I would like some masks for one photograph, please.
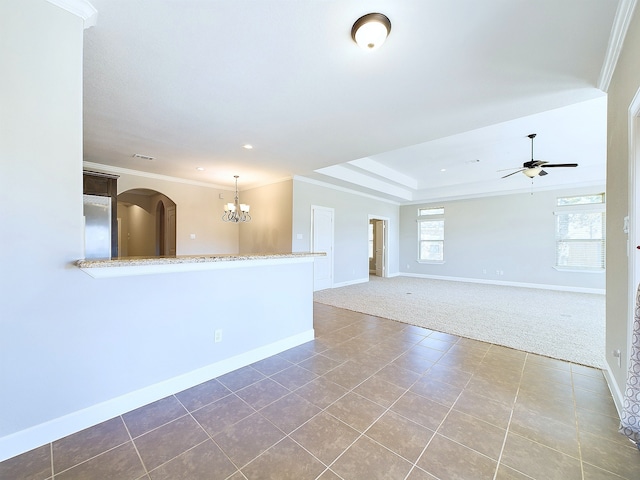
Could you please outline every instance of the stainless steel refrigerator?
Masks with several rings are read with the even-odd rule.
[[[111,258],[111,198],[106,196],[91,195],[85,194],[83,196],[85,228],[84,242],[85,248],[85,259],[107,259]]]

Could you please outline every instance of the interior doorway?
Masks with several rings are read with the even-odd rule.
[[[159,201],[157,204],[156,209],[156,256],[165,256],[165,238],[166,234],[165,225],[165,208],[163,202]]]
[[[369,215],[369,222],[368,226],[369,230],[369,274],[381,277],[386,277],[388,273],[388,257],[387,253],[388,237],[388,218],[374,215]]]
[[[317,206],[311,206],[311,215],[312,219],[311,224],[312,229],[311,234],[311,252],[324,252],[326,256],[314,258],[314,291],[322,290],[333,286],[333,261],[334,239],[334,209],[332,208]]]
[[[168,197],[160,192],[149,189],[132,189],[121,193],[117,196],[118,204],[118,253],[119,257],[138,256],[148,257],[176,255],[176,204]]]

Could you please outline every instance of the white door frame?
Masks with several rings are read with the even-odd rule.
[[[388,277],[389,275],[388,243],[389,237],[389,228],[390,218],[385,216],[369,214],[368,216],[367,229],[369,223],[373,220],[378,220],[383,221],[384,225],[383,246],[383,277]],[[369,269],[367,264],[367,271]]]
[[[640,245],[640,222],[638,218],[640,212],[640,88],[633,99],[629,107],[628,136],[629,176],[628,184],[629,194],[628,238],[627,243],[628,265],[628,297],[629,305],[628,310],[627,341],[627,354],[631,352],[637,286],[640,282],[640,251],[635,247]]]

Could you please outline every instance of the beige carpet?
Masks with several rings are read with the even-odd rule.
[[[317,302],[474,339],[480,340],[585,365],[603,368],[605,347],[605,295],[554,291],[406,277],[383,278],[372,276],[370,282],[316,292],[313,299]]]

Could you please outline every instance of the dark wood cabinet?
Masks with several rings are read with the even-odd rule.
[[[117,258],[118,254],[118,248],[117,241],[118,237],[117,224],[117,175],[107,174],[99,172],[83,171],[83,194],[91,195],[106,196],[111,198],[111,258]]]

